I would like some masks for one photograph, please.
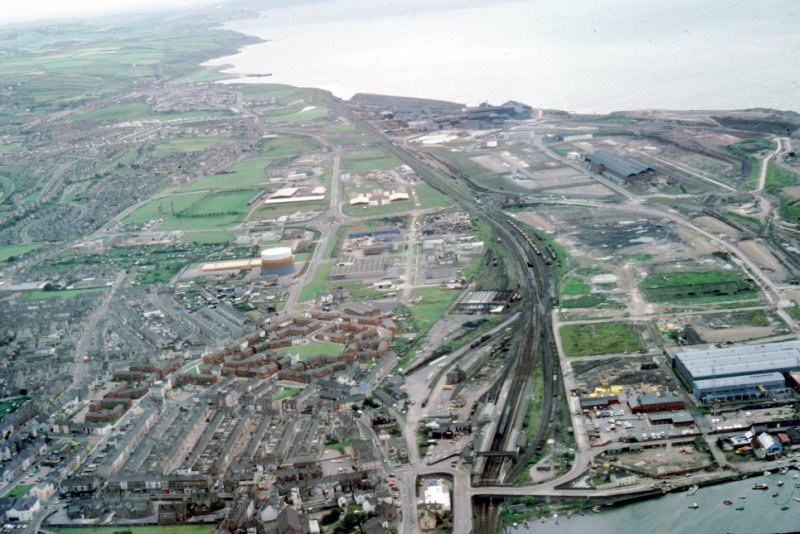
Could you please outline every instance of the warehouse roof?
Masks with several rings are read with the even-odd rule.
[[[622,176],[630,176],[654,170],[648,166],[635,160],[603,150],[599,150],[586,156],[587,160],[594,164],[601,164],[607,169]]]
[[[793,340],[784,342],[699,351],[678,353],[675,358],[684,366],[694,379],[753,374],[786,370],[795,368],[800,369],[800,340]]]
[[[650,394],[645,394],[638,397],[638,404],[642,406],[655,405],[678,403],[681,403],[685,400],[679,396],[661,396]]]
[[[751,374],[729,377],[717,378],[698,380],[694,382],[695,387],[699,390],[714,388],[754,386],[761,384],[785,383],[784,378],[782,374],[778,372],[772,372],[768,373]]]

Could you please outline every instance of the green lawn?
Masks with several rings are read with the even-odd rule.
[[[233,142],[233,140],[220,136],[213,136],[211,137],[199,137],[171,139],[155,146],[153,152],[154,157],[158,158],[162,158],[176,154],[202,151],[216,145],[227,145]]]
[[[341,169],[345,172],[360,172],[376,170],[388,170],[400,166],[402,163],[382,148],[370,148],[346,153],[342,158]]]
[[[294,107],[289,110],[282,110],[279,112],[262,115],[263,120],[270,122],[287,122],[292,123],[307,122],[327,117],[330,113],[327,107],[318,105],[313,109],[306,111],[301,111],[306,107],[310,106],[306,104]]]
[[[237,234],[233,231],[227,231],[222,230],[218,231],[187,232],[180,237],[181,242],[211,244],[216,244],[229,243],[233,241]]]
[[[59,534],[117,534],[123,531],[133,534],[209,534],[215,529],[216,525],[208,524],[197,524],[195,525],[177,525],[139,526],[121,525],[97,527],[93,526],[85,527],[48,527],[47,531]]]
[[[584,282],[582,278],[572,276],[562,282],[561,289],[561,296],[587,296],[590,294],[591,290],[590,286]]]
[[[31,486],[26,484],[18,484],[13,488],[6,495],[6,497],[12,498],[16,499],[24,496],[28,491]]]
[[[200,192],[188,194],[178,194],[156,199],[136,209],[123,219],[123,224],[133,224],[159,219],[163,220],[158,229],[163,231],[184,230],[206,230],[223,229],[241,222],[246,214],[246,202],[255,195],[256,191],[248,191],[228,191],[216,193],[208,193]]]
[[[206,195],[185,210],[185,215],[190,216],[205,216],[229,214],[240,214],[245,215],[247,212],[247,204],[251,200],[258,194],[258,190],[236,190],[234,191],[222,191]]]
[[[414,186],[414,188],[416,195],[422,209],[428,208],[449,206],[453,204],[454,202],[451,198],[437,191],[426,183],[419,183]]]
[[[321,147],[313,138],[297,136],[290,136],[286,135],[264,140],[259,155],[270,158],[302,155]]]
[[[128,102],[122,103],[110,104],[101,108],[87,112],[71,114],[70,118],[74,120],[85,121],[117,121],[154,120],[166,120],[182,118],[226,117],[232,114],[228,111],[196,111],[179,113],[173,112],[153,112],[148,104],[144,102]]]
[[[269,158],[261,157],[257,157],[244,160],[236,164],[227,171],[222,173],[203,177],[195,181],[177,189],[176,192],[190,192],[202,190],[229,189],[233,189],[257,186],[263,186],[267,184],[266,168],[270,162]]]
[[[791,172],[784,169],[775,164],[774,160],[770,160],[767,167],[767,171],[765,179],[765,190],[772,195],[778,195],[783,188],[796,185],[797,181],[797,176]]]
[[[300,388],[284,388],[273,400],[278,401],[288,398],[292,397],[300,393],[303,390]]]
[[[325,290],[328,284],[330,273],[334,265],[332,262],[327,262],[318,264],[313,279],[304,286],[300,294],[299,302],[304,302],[312,300],[317,294]]]
[[[409,307],[418,333],[421,336],[427,332],[445,313],[457,298],[461,295],[461,291],[442,289],[438,287],[412,289],[412,297],[422,297],[422,300]]]
[[[40,243],[36,243],[34,244],[27,244],[13,245],[0,247],[0,263],[7,262],[10,258],[14,258],[22,256],[27,253],[41,248],[47,245]]]
[[[57,298],[67,298],[85,294],[110,291],[110,286],[102,286],[100,287],[85,288],[68,290],[59,290],[47,291],[41,290],[25,291],[21,297],[22,300],[33,300]]]
[[[637,335],[627,323],[610,322],[602,323],[567,325],[560,328],[560,335],[562,340],[564,351],[567,356],[577,356],[637,351],[643,348],[642,344]]]
[[[305,359],[317,356],[337,356],[341,354],[345,347],[341,344],[334,343],[323,341],[316,341],[314,342],[281,348],[276,351],[280,354],[294,353],[299,355],[301,359]]]
[[[701,299],[705,301],[732,299],[752,298],[757,292],[752,281],[744,277],[736,271],[711,270],[700,272],[677,272],[648,275],[641,284],[641,288],[650,302],[669,302]]]

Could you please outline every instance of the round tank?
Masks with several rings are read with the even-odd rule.
[[[261,251],[261,262],[262,274],[269,275],[286,275],[294,272],[294,260],[291,247],[273,247]]]

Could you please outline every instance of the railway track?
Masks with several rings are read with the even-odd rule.
[[[395,145],[387,140],[384,144],[388,152],[410,167],[431,187],[455,200],[465,211],[486,221],[494,234],[502,240],[522,269],[526,300],[521,314],[528,319],[520,321],[520,329],[512,363],[506,371],[506,380],[511,380],[506,406],[492,443],[491,451],[505,451],[514,439],[513,428],[528,409],[523,404],[536,365],[540,365],[544,374],[544,392],[533,392],[544,396],[543,412],[537,432],[525,451],[514,461],[501,457],[487,457],[481,481],[501,483],[514,479],[544,440],[549,430],[553,408],[553,381],[555,354],[549,315],[549,284],[552,277],[552,269],[557,260],[555,253],[537,236],[531,236],[520,226],[501,212],[483,203],[476,195],[492,196],[498,194],[476,183],[457,169],[432,154]],[[477,519],[474,532],[492,534],[498,531],[498,505],[493,499],[476,499]],[[385,139],[384,135],[369,122],[347,107],[341,110],[363,130],[371,133],[378,139]],[[462,184],[468,188],[469,195],[457,184]]]

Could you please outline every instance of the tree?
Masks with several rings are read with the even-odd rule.
[[[330,525],[338,521],[338,520],[341,515],[341,510],[338,508],[333,508],[329,513],[322,517],[321,522],[322,525]]]

